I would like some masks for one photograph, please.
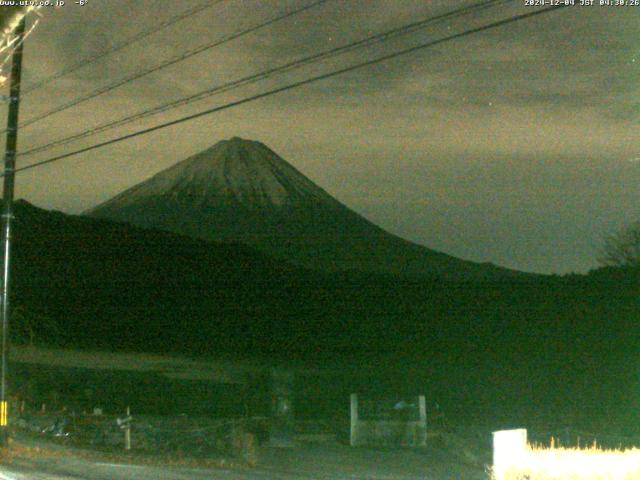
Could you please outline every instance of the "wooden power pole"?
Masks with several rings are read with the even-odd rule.
[[[2,215],[2,241],[3,261],[0,306],[0,316],[2,328],[0,376],[0,445],[4,446],[8,445],[8,416],[9,410],[7,389],[9,334],[10,299],[10,266],[11,236],[13,212],[16,155],[18,131],[18,119],[23,47],[26,20],[24,16],[15,30],[17,44],[12,56],[12,66],[10,80],[10,88],[5,158]]]

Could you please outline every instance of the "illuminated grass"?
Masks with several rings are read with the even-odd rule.
[[[640,449],[614,450],[601,449],[595,445],[587,448],[572,448],[554,447],[553,442],[550,448],[534,446],[528,446],[526,454],[516,465],[508,469],[502,477],[492,476],[493,480],[640,480]]]

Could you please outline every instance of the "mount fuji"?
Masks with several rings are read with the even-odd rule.
[[[338,201],[262,143],[233,137],[186,159],[84,213],[92,217],[125,222],[141,227],[170,231],[199,239],[246,244],[270,255],[299,265],[325,271],[359,271],[384,274],[389,273],[413,278],[436,277],[455,279],[495,278],[518,273],[486,263],[479,264],[459,259],[404,240],[380,228]]]

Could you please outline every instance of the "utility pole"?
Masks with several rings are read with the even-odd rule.
[[[0,316],[2,328],[0,376],[0,446],[8,446],[8,399],[7,390],[10,304],[10,263],[11,231],[13,216],[16,153],[17,145],[19,103],[21,76],[24,34],[26,20],[23,16],[15,31],[17,45],[12,56],[12,66],[10,80],[10,88],[5,158],[2,215],[3,268],[2,272]]]

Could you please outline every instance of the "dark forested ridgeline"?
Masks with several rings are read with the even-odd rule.
[[[282,359],[346,361],[373,368],[383,359],[396,358],[414,365],[424,365],[422,376],[431,383],[465,385],[476,392],[495,392],[493,398],[526,391],[535,399],[545,395],[572,400],[575,408],[598,409],[606,402],[618,405],[634,401],[626,392],[638,386],[637,363],[640,310],[640,276],[638,270],[607,268],[586,275],[529,277],[480,281],[407,280],[389,275],[374,275],[355,272],[328,274],[295,267],[241,245],[207,242],[156,230],[146,230],[119,223],[44,211],[20,201],[16,209],[12,336],[15,341],[78,348],[187,354],[193,356],[231,354]],[[450,394],[466,398],[463,389]]]

